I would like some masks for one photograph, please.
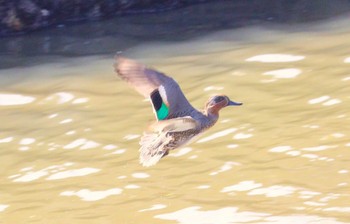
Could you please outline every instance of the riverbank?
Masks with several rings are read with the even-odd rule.
[[[229,25],[231,20],[235,20],[235,26],[239,26],[252,23],[258,21],[271,21],[281,23],[294,23],[324,19],[339,15],[350,11],[350,1],[346,0],[326,0],[322,1],[292,0],[276,0],[264,1],[254,0],[250,1],[242,0],[219,0],[215,1],[207,0],[177,0],[173,1],[165,0],[93,0],[81,1],[59,0],[19,0],[15,1],[0,1],[0,37],[24,35],[37,30],[41,30],[45,28],[60,28],[77,23],[88,22],[110,19],[115,17],[120,18],[129,15],[141,15],[167,12],[196,5],[186,15],[179,12],[176,22],[199,14],[203,14],[202,7],[206,8],[208,19],[203,24],[210,22],[210,12],[211,8],[218,4],[224,4],[226,10],[222,12],[222,26]]]

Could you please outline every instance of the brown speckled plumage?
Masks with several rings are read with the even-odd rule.
[[[119,56],[116,56],[116,62],[114,65],[115,71],[119,76],[133,87],[137,91],[146,98],[151,98],[151,96],[156,90],[159,98],[151,100],[157,121],[150,126],[148,131],[146,131],[140,141],[140,163],[147,167],[155,164],[163,157],[167,155],[169,151],[177,148],[189,142],[195,136],[213,126],[219,118],[219,110],[227,106],[241,105],[241,103],[236,103],[230,100],[227,96],[221,95],[211,97],[206,104],[204,110],[201,112],[197,110],[188,102],[176,81],[162,73],[146,67],[145,65],[141,64],[136,61]],[[156,111],[162,102],[167,110],[164,118],[160,119]]]

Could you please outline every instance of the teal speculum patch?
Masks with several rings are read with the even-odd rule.
[[[156,111],[157,115],[157,117],[159,120],[163,120],[164,119],[168,116],[169,112],[169,110],[167,106],[163,103],[162,102],[161,108],[160,106],[159,110]]]
[[[157,119],[160,120],[164,120],[169,114],[169,109],[167,105],[164,102],[160,94],[158,89],[157,89],[153,91],[150,96],[155,112],[156,110]]]

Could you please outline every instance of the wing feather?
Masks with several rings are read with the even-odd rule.
[[[175,80],[168,76],[153,69],[151,69],[140,63],[134,60],[126,58],[121,56],[117,56],[116,61],[114,65],[115,71],[118,75],[120,77],[133,87],[134,89],[146,98],[150,98],[152,93],[158,91],[160,96],[166,105],[169,109],[167,116],[161,118],[156,114],[157,120],[162,120],[169,119],[181,116],[186,116],[191,114],[191,110],[195,110],[188,101],[184,95],[181,89]],[[152,102],[154,109],[156,110],[154,103]]]

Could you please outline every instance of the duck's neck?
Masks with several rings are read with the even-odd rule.
[[[218,111],[212,112],[214,111],[207,110],[206,109],[203,113],[207,119],[206,120],[206,121],[204,125],[207,129],[208,128],[214,125],[217,121],[219,117]]]

